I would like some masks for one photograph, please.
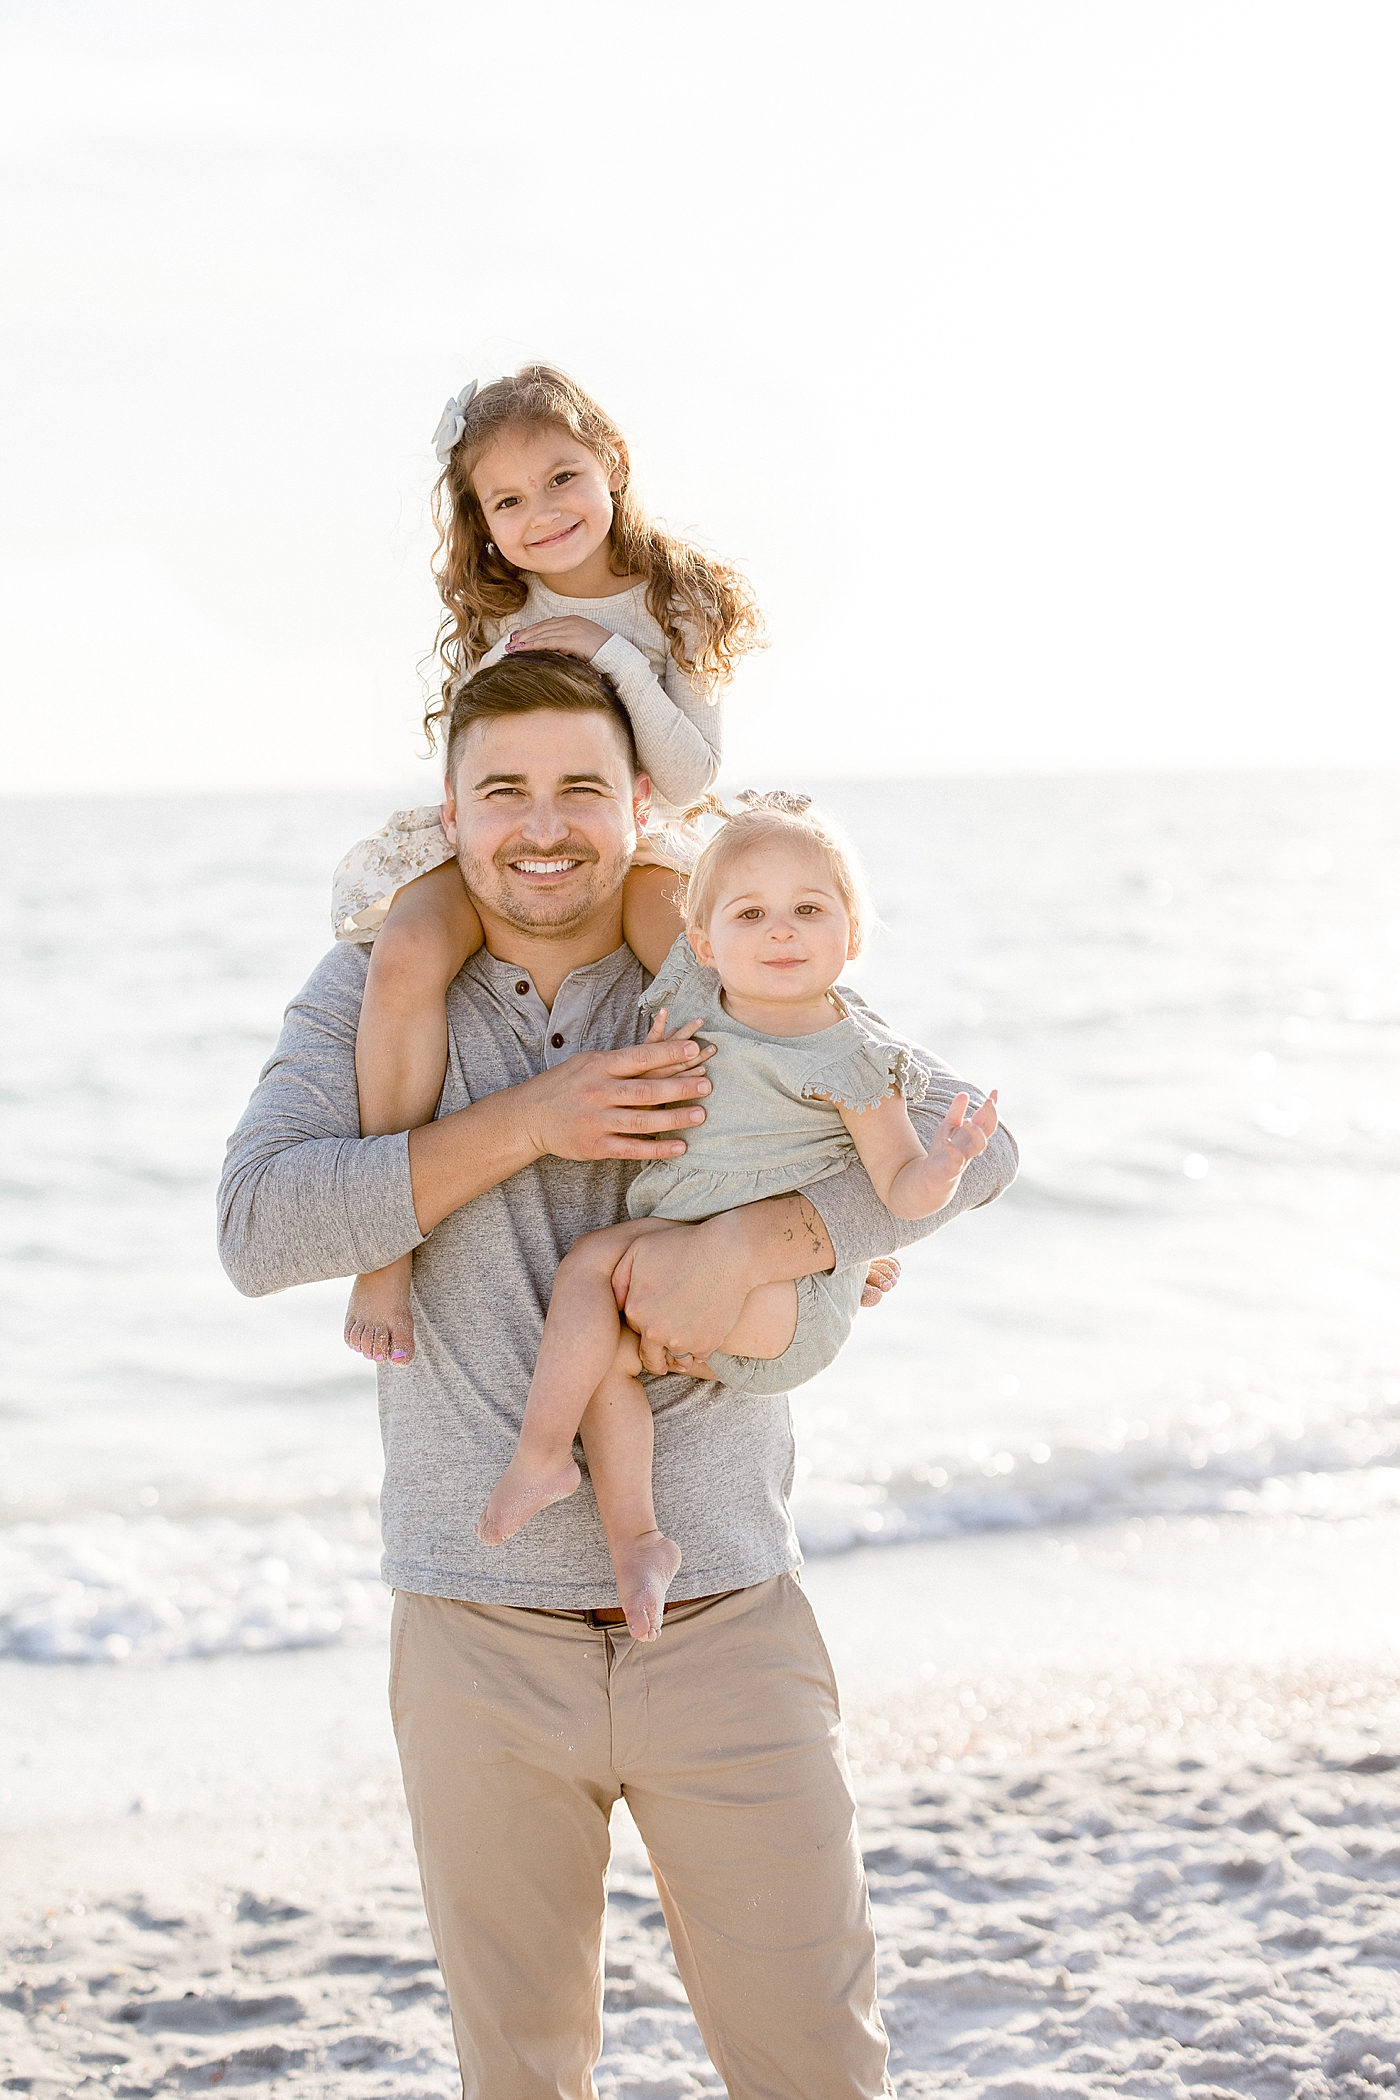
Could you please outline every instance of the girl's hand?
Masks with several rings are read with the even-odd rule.
[[[591,659],[611,637],[610,631],[593,621],[580,617],[569,616],[545,620],[516,630],[508,637],[506,654],[526,650],[549,650]]]

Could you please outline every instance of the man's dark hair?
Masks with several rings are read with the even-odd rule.
[[[620,730],[634,779],[640,770],[631,720],[609,677],[583,658],[550,651],[520,651],[480,671],[459,689],[452,702],[446,752],[446,775],[452,780],[465,733],[477,722],[548,710],[564,713],[598,712],[611,716]]]

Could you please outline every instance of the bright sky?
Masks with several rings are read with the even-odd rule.
[[[29,792],[354,785],[433,796],[413,735],[437,607],[427,570],[431,434],[449,392],[538,355],[571,369],[623,425],[651,507],[747,565],[769,613],[773,645],[732,694],[727,778],[736,785],[858,774],[1400,759],[1396,578],[1400,15],[1393,5],[1222,0],[927,0],[862,8],[533,0],[530,7],[341,0],[10,0],[0,32],[4,477],[0,506],[6,788]]]

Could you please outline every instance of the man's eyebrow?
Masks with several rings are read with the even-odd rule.
[[[528,777],[522,773],[501,773],[489,774],[473,783],[473,791],[478,791],[486,787],[499,784],[525,785]],[[559,776],[559,786],[587,783],[610,788],[613,784],[606,776],[596,772],[579,772]]]
[[[577,465],[582,455],[566,455],[556,461],[546,470],[544,478],[548,479],[565,467]],[[484,503],[491,501],[501,494],[519,492],[514,484],[507,483],[497,487],[490,488],[480,500]]]

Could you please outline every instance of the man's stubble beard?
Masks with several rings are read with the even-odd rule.
[[[519,848],[513,848],[508,858],[480,861],[471,856],[466,846],[459,845],[457,861],[469,894],[507,924],[524,933],[567,938],[581,929],[620,893],[631,859],[631,849],[622,851],[610,865],[589,848],[592,864],[584,890],[565,897],[556,892],[513,891],[508,859],[519,857]],[[577,853],[578,847],[565,847],[531,857],[546,858],[560,852]]]

